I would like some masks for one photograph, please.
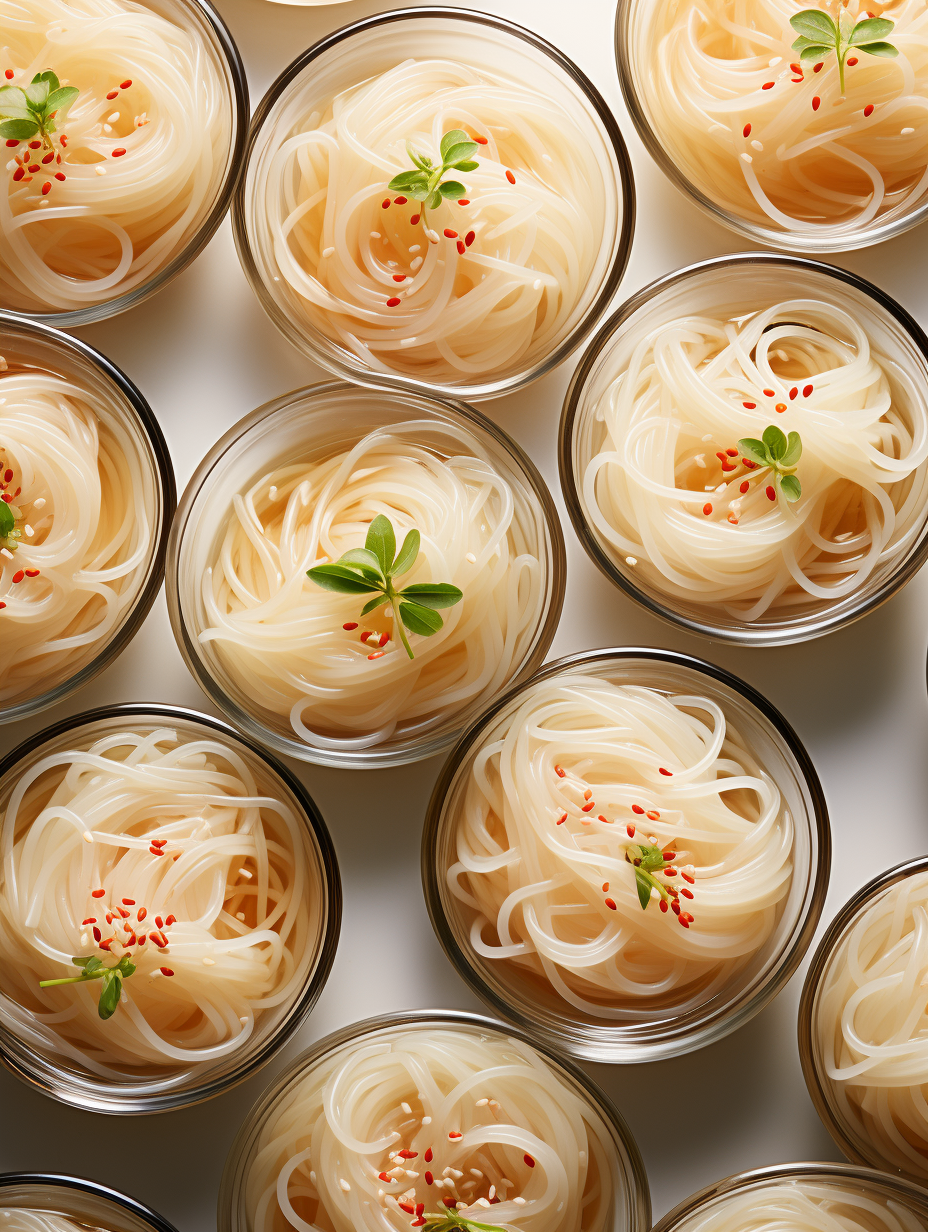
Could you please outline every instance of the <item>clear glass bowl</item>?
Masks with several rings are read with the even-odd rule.
[[[637,1145],[623,1118],[599,1087],[579,1068],[530,1033],[472,1013],[441,1010],[416,1010],[383,1015],[356,1023],[326,1037],[299,1056],[253,1107],[232,1146],[222,1176],[218,1209],[218,1232],[255,1232],[246,1205],[245,1183],[263,1128],[279,1102],[319,1064],[349,1043],[373,1042],[398,1030],[427,1030],[431,1028],[478,1030],[484,1035],[511,1038],[530,1045],[563,1082],[593,1109],[607,1129],[615,1149],[609,1162],[614,1192],[624,1201],[619,1202],[608,1232],[647,1232],[651,1222],[650,1196],[646,1172]]]
[[[928,216],[928,194],[923,191],[904,212],[879,214],[869,223],[830,234],[805,234],[778,227],[772,219],[762,222],[738,212],[712,195],[711,169],[703,184],[695,183],[680,167],[667,145],[648,100],[650,83],[654,80],[656,72],[652,57],[653,27],[658,15],[658,5],[651,0],[618,0],[615,30],[615,47],[619,78],[628,112],[645,147],[667,178],[711,218],[755,243],[799,252],[826,253],[854,250],[886,241],[923,222]]]
[[[49,673],[43,691],[0,705],[0,724],[20,720],[55,704],[90,681],[123,651],[143,623],[162,584],[168,534],[177,503],[173,467],[161,427],[142,394],[110,360],[82,341],[50,327],[10,313],[0,312],[0,328],[3,334],[3,354],[10,372],[19,369],[44,371],[69,380],[97,398],[112,422],[133,440],[138,462],[151,488],[153,534],[148,557],[133,583],[135,595],[100,650],[88,659],[72,661],[64,673]]]
[[[0,761],[0,819],[5,812],[11,793],[23,774],[49,754],[75,748],[85,748],[107,735],[130,728],[139,733],[168,725],[190,739],[219,740],[245,762],[263,792],[285,802],[302,821],[306,876],[317,894],[313,918],[315,958],[296,997],[257,1018],[256,1029],[244,1047],[199,1070],[162,1070],[153,1078],[140,1071],[116,1080],[92,1073],[63,1055],[51,1055],[27,1042],[0,1022],[0,1059],[17,1076],[46,1095],[77,1108],[120,1116],[160,1112],[199,1103],[229,1090],[260,1070],[289,1040],[306,1019],[322,992],[334,960],[341,923],[342,892],[335,852],[324,821],[313,799],[288,768],[224,723],[195,711],[151,703],[112,705],[73,716],[33,736]]]
[[[233,218],[236,242],[245,273],[266,312],[292,344],[329,372],[363,383],[443,393],[473,401],[502,394],[523,386],[560,364],[592,330],[617,290],[629,257],[634,226],[635,196],[631,165],[618,125],[601,95],[583,73],[563,53],[534,34],[502,18],[468,10],[430,6],[382,13],[356,22],[328,36],[297,58],[270,88],[254,115],[246,157],[246,170],[236,195]],[[550,99],[585,132],[602,168],[606,222],[600,255],[582,297],[557,343],[544,354],[527,352],[515,366],[489,376],[441,383],[374,368],[308,321],[300,299],[280,273],[260,200],[275,150],[269,144],[269,131],[283,120],[294,123],[313,111],[313,105],[415,56],[434,56],[460,60],[524,82]]]
[[[169,21],[200,42],[204,55],[212,64],[221,82],[228,114],[229,137],[219,174],[214,175],[209,195],[193,225],[172,257],[143,283],[109,299],[76,309],[39,312],[30,304],[10,302],[3,306],[34,319],[69,329],[109,318],[137,305],[162,288],[196,258],[214,234],[230,206],[244,162],[244,151],[248,132],[250,108],[245,70],[235,42],[221,17],[208,0],[144,0],[144,7]]]
[[[733,1198],[742,1198],[769,1188],[805,1182],[834,1188],[837,1200],[842,1192],[881,1204],[889,1202],[902,1207],[923,1221],[928,1221],[928,1192],[906,1181],[866,1168],[824,1162],[798,1162],[760,1168],[733,1175],[696,1192],[662,1218],[654,1227],[653,1232],[696,1232]]]
[[[844,309],[866,330],[871,342],[903,373],[915,397],[912,413],[928,419],[928,338],[915,320],[895,301],[866,280],[844,270],[808,259],[756,252],[716,258],[675,271],[649,285],[626,302],[597,332],[576,370],[566,396],[559,431],[559,472],[567,509],[576,532],[588,555],[607,578],[653,613],[685,629],[724,641],[754,646],[792,644],[823,635],[861,618],[889,599],[913,577],[928,556],[928,502],[922,502],[915,528],[907,532],[897,551],[874,568],[861,586],[836,602],[821,598],[798,609],[772,609],[751,623],[720,609],[674,596],[650,581],[605,539],[589,515],[582,492],[583,473],[605,436],[605,426],[596,419],[597,406],[618,364],[628,359],[631,333],[691,313],[721,309],[734,315],[756,311],[799,294]]]
[[[0,1216],[13,1214],[18,1210],[45,1212],[69,1217],[78,1227],[108,1232],[175,1232],[174,1227],[158,1214],[129,1196],[82,1178],[48,1173],[0,1173]]]
[[[498,1015],[574,1056],[602,1063],[637,1063],[685,1054],[721,1039],[747,1022],[781,991],[798,966],[812,940],[824,903],[830,873],[831,841],[827,810],[819,779],[805,749],[782,715],[745,683],[710,664],[674,652],[643,649],[607,649],[573,655],[544,666],[534,677],[508,692],[474,722],[449,755],[430,799],[423,835],[421,868],[424,892],[432,925],[445,953],[470,988]],[[456,860],[456,820],[472,764],[482,748],[495,739],[536,682],[592,675],[614,684],[644,686],[666,694],[691,694],[706,697],[720,705],[733,729],[776,784],[795,824],[793,876],[776,928],[761,948],[733,974],[730,983],[700,1006],[663,1017],[624,1022],[604,1020],[572,1006],[546,981],[536,979],[514,964],[483,958],[469,941],[473,914],[450,891],[445,873]]]
[[[457,433],[463,430],[528,506],[535,508],[544,539],[535,546],[544,570],[544,598],[521,662],[516,665],[512,681],[524,679],[543,661],[553,639],[564,600],[566,563],[559,517],[543,480],[528,457],[503,431],[465,404],[399,391],[386,392],[333,382],[300,389],[264,405],[241,421],[218,442],[197,469],[182,497],[169,542],[167,576],[168,606],[174,634],[185,661],[209,697],[239,729],[277,751],[299,759],[337,767],[374,768],[401,764],[431,756],[450,745],[480,707],[480,702],[432,722],[420,722],[409,734],[400,730],[380,744],[360,749],[329,749],[307,745],[290,726],[289,717],[263,708],[233,679],[210,644],[197,640],[207,623],[201,588],[203,575],[212,562],[234,495],[284,462],[309,461],[348,449],[377,427],[427,420],[435,426],[416,440],[444,456],[460,453],[462,445]]]
[[[898,1164],[886,1158],[867,1133],[862,1119],[848,1115],[846,1098],[842,1098],[844,1084],[839,1084],[827,1074],[822,1048],[821,991],[830,974],[847,961],[847,947],[850,933],[863,914],[901,882],[912,875],[928,872],[928,857],[920,857],[900,864],[882,873],[855,893],[837,914],[820,942],[806,976],[799,1009],[798,1030],[800,1059],[809,1094],[823,1123],[845,1156],[852,1161],[905,1177],[922,1185],[928,1183],[928,1158],[922,1169],[901,1170]]]

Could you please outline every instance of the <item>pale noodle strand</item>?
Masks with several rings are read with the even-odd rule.
[[[12,84],[22,87],[47,68],[81,92],[62,125],[68,145],[58,148],[64,182],[54,180],[47,198],[40,190],[47,177],[38,175],[15,182],[9,174],[7,191],[0,193],[0,285],[5,303],[21,311],[73,310],[113,299],[145,283],[181,251],[210,211],[225,169],[231,138],[231,108],[226,89],[202,39],[132,0],[0,0],[5,46],[0,52],[0,67],[13,69]]]
[[[0,1227],[5,1232],[95,1232],[97,1225],[88,1225],[84,1217],[76,1218],[50,1211],[20,1208],[0,1208]]]
[[[509,964],[542,980],[559,998],[590,1015],[621,1021],[657,1020],[694,1009],[719,992],[772,935],[792,880],[793,823],[776,787],[713,702],[703,697],[667,696],[640,686],[618,686],[589,675],[540,682],[529,689],[519,708],[477,751],[453,823],[457,861],[447,871],[448,884],[470,926],[470,944],[482,959]],[[627,853],[633,841],[685,851],[691,892],[680,877],[670,884],[683,889],[696,920],[685,930],[653,901],[642,911]]]
[[[73,674],[101,652],[132,606],[146,577],[153,547],[158,499],[153,475],[133,436],[88,391],[52,374],[19,372],[0,377],[0,482],[16,514],[17,535],[0,553],[0,697],[0,706],[40,693]]]
[[[261,792],[248,765],[235,750],[214,740],[185,737],[167,727],[144,734],[126,730],[103,736],[86,749],[49,753],[23,774],[12,791],[0,828],[0,1023],[37,1050],[63,1057],[106,1079],[147,1071],[169,1075],[201,1071],[241,1048],[299,993],[315,960],[320,896],[308,871],[300,821],[288,805]],[[97,954],[106,963],[127,954],[139,969],[123,984],[124,1002],[106,1022],[97,1016],[98,983],[39,989],[39,981],[76,974],[71,957]]]
[[[828,1080],[829,1096],[841,1114],[892,1168],[928,1175],[928,900],[928,873],[915,873],[882,894],[852,925],[830,962],[819,994],[814,1026]]]
[[[797,62],[790,17],[810,6],[800,0],[642,0],[652,8],[631,34],[641,65],[639,80],[651,119],[669,156],[690,181],[711,200],[741,217],[804,237],[851,242],[857,230],[875,221],[888,225],[911,212],[928,193],[928,3],[924,0],[902,0],[868,7],[896,24],[889,38],[900,54],[893,60],[858,52],[858,63],[846,69],[846,93],[841,96],[836,55],[828,55],[818,73],[806,62],[799,82],[789,64]],[[847,11],[862,18],[868,4],[850,0]]]
[[[308,322],[382,372],[400,372],[433,382],[465,382],[522,366],[554,348],[572,329],[595,294],[610,247],[602,241],[614,231],[616,207],[607,197],[601,163],[583,132],[556,101],[492,73],[443,59],[409,60],[312,110],[293,102],[261,138],[271,152],[257,184],[256,226],[279,274],[295,293],[292,303]],[[382,208],[392,176],[414,168],[406,153],[407,139],[435,158],[443,133],[459,127],[486,141],[477,150],[478,170],[446,175],[465,183],[467,205],[450,200],[427,215],[433,230],[431,243],[416,202]],[[462,254],[458,251],[470,231],[475,237]]]
[[[598,535],[620,562],[631,556],[637,572],[659,591],[752,621],[766,614],[838,601],[860,589],[875,571],[902,559],[920,533],[928,490],[928,422],[923,395],[904,368],[873,349],[865,330],[846,312],[821,300],[793,298],[737,320],[693,313],[624,336],[621,353],[604,373],[597,402],[581,427],[581,505]],[[768,496],[769,470],[749,470],[738,457],[718,459],[745,437],[759,437],[772,421],[785,433],[799,431],[803,450],[798,469],[803,495],[796,504]]]
[[[544,526],[542,510],[532,495],[511,487],[486,458],[472,455],[478,444],[470,433],[444,424],[441,431],[462,453],[446,458],[415,442],[435,429],[431,421],[414,421],[370,433],[348,451],[314,462],[285,464],[263,475],[233,501],[226,528],[201,586],[207,627],[198,635],[201,643],[215,648],[222,668],[251,707],[288,719],[294,732],[308,744],[327,749],[371,747],[398,733],[408,737],[496,694],[517,671],[535,631],[545,601]],[[411,528],[421,532],[421,557],[402,583],[449,582],[463,590],[463,601],[442,613],[445,627],[429,638],[410,635],[416,657],[411,661],[396,637],[392,613],[383,607],[361,620],[363,599],[322,590],[306,576],[308,568],[363,545],[368,525],[379,513],[391,518],[399,545]],[[382,635],[387,635],[382,658],[368,658]],[[359,636],[368,629],[376,634],[367,645]]]
[[[896,1200],[868,1193],[850,1177],[846,1182],[839,1179],[818,1182],[808,1179],[788,1181],[750,1189],[713,1203],[710,1209],[686,1221],[681,1232],[923,1232],[923,1223],[915,1213]]]
[[[622,1196],[615,1192],[611,1167],[616,1149],[599,1114],[570,1088],[531,1047],[518,1041],[467,1028],[447,1028],[434,1025],[350,1043],[317,1064],[276,1104],[262,1129],[244,1178],[248,1227],[255,1232],[407,1232],[411,1217],[398,1206],[423,1204],[426,1213],[445,1209],[443,1199],[455,1200],[465,1217],[523,1232],[604,1232],[613,1227]]]

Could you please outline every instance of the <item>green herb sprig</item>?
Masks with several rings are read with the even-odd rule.
[[[853,17],[842,6],[837,23],[829,14],[817,9],[804,10],[790,18],[790,24],[800,37],[792,44],[792,49],[800,53],[799,61],[819,61],[833,52],[837,55],[841,94],[845,93],[845,64],[850,50],[862,51],[875,56],[894,58],[899,54],[897,48],[885,40],[894,28],[894,22],[884,18],[865,18],[855,23]]]
[[[448,583],[420,583],[397,590],[394,581],[410,569],[418,558],[420,547],[420,534],[418,530],[409,531],[398,553],[394,529],[389,519],[381,513],[369,525],[364,547],[347,551],[336,563],[317,565],[306,572],[317,585],[334,592],[353,595],[374,594],[361,610],[362,617],[386,603],[391,603],[400,637],[410,659],[415,658],[405,630],[421,636],[431,636],[443,628],[443,621],[437,610],[452,607],[463,599],[463,591]]]
[[[3,86],[0,90],[0,136],[8,139],[28,140],[40,135],[44,147],[52,148],[51,137],[80,93],[76,87],[70,86],[62,87],[56,74],[49,70],[35,76],[30,84],[25,89],[15,86]]]
[[[426,1213],[422,1216],[426,1223],[419,1225],[423,1232],[452,1232],[463,1229],[467,1232],[505,1232],[501,1227],[482,1223],[466,1218],[454,1210],[449,1209],[444,1212]]]
[[[654,874],[659,870],[669,867],[662,849],[652,844],[638,844],[626,848],[626,860],[633,864],[637,892],[642,909],[647,909],[652,897],[652,888],[656,888],[663,900],[670,901],[672,897],[667,888]]]
[[[98,1001],[98,1011],[100,1019],[107,1020],[114,1014],[119,1004],[123,980],[129,978],[138,968],[125,956],[114,966],[106,967],[98,956],[74,957],[71,961],[76,966],[82,968],[82,975],[74,977],[43,981],[38,985],[43,988],[48,987],[84,983],[94,980],[101,979],[103,983]]]
[[[12,534],[15,526],[15,516],[11,507],[6,501],[0,501],[0,540],[4,540]]]
[[[774,481],[788,501],[795,502],[801,497],[802,491],[800,480],[794,473],[802,453],[802,444],[798,432],[790,432],[787,438],[776,425],[770,425],[763,431],[763,439],[747,438],[739,440],[738,447],[742,454],[760,466],[770,468],[773,474]]]
[[[475,170],[479,165],[472,157],[478,147],[463,130],[455,129],[444,134],[440,143],[441,164],[437,165],[410,142],[405,143],[407,152],[416,169],[398,174],[390,182],[387,188],[391,191],[398,191],[415,200],[423,202],[422,215],[426,226],[425,209],[436,209],[445,198],[463,198],[467,192],[465,186],[457,180],[445,180],[444,176],[453,169],[465,172]]]

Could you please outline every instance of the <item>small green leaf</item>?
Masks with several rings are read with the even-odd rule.
[[[640,904],[643,909],[647,909],[651,898],[652,883],[649,879],[639,868],[635,868],[634,871],[637,891]]]
[[[442,196],[449,199],[460,198],[466,195],[466,189],[464,185],[459,182],[453,180],[442,183],[439,190]]]
[[[57,90],[60,84],[57,75],[51,70],[47,70],[39,74],[36,74],[33,79],[33,84],[43,82],[47,83],[49,92]]]
[[[457,166],[462,162],[470,160],[478,148],[476,143],[468,139],[453,146],[444,157],[445,168],[451,168]]]
[[[393,191],[401,191],[419,184],[426,185],[429,179],[424,172],[419,170],[413,171],[407,171],[397,175],[389,183],[388,188]]]
[[[784,495],[789,502],[794,502],[800,499],[802,491],[799,479],[794,475],[787,475],[779,478],[779,485]]]
[[[433,609],[442,609],[452,607],[463,599],[463,592],[458,588],[448,583],[422,583],[410,585],[400,592],[401,596],[423,606]]]
[[[798,34],[834,47],[838,37],[838,27],[834,21],[829,15],[818,9],[808,9],[794,15],[790,19],[790,25]]]
[[[31,119],[17,118],[7,120],[0,124],[0,136],[9,139],[26,140],[32,138],[39,130],[38,124]]]
[[[431,195],[426,181],[411,188],[405,190],[407,195],[414,200],[419,201],[424,201]]]
[[[396,550],[395,534],[390,520],[385,516],[381,514],[375,517],[369,526],[365,542],[365,548],[375,556],[385,576],[389,573]]]
[[[98,1014],[101,1019],[106,1020],[112,1017],[118,1007],[122,985],[122,980],[116,968],[111,968],[103,978],[98,1004]]]
[[[362,609],[360,615],[363,616],[368,614],[380,606],[388,602],[390,598],[389,594],[384,593],[377,596],[366,603]]]
[[[120,973],[123,978],[127,978],[133,974],[137,968],[135,964],[134,965],[127,954],[121,959],[116,968]]]
[[[853,46],[861,46],[870,42],[883,40],[894,30],[894,22],[888,19],[872,18],[858,21],[849,38],[849,44]]]
[[[775,425],[770,425],[764,430],[763,437],[763,441],[766,446],[769,456],[775,461],[781,459],[787,448],[787,439],[779,428]]]
[[[798,462],[802,453],[802,445],[800,437],[798,433],[793,431],[789,433],[786,449],[779,461],[781,466],[786,467],[794,467]]]
[[[345,594],[362,594],[377,591],[379,586],[363,577],[360,573],[347,567],[336,564],[326,564],[311,568],[307,573],[311,580],[324,589]]]
[[[815,44],[803,46],[800,56],[800,62],[807,61],[818,61],[824,58],[835,49]]]
[[[440,153],[443,161],[448,162],[448,154],[454,147],[462,143],[468,143],[469,139],[467,133],[460,129],[453,129],[444,134],[440,143]]]
[[[46,109],[49,114],[54,112],[59,120],[63,119],[67,112],[79,95],[80,91],[74,87],[69,86],[54,89],[47,100]]]
[[[43,112],[50,92],[49,82],[39,79],[30,84],[24,91],[27,105],[33,112]]]
[[[458,162],[456,165],[456,169],[462,172],[469,172],[478,169],[479,163],[476,161],[469,160],[464,162]]]
[[[7,503],[0,501],[0,539],[7,537],[14,528],[15,520],[12,511]],[[0,132],[2,132],[2,126],[0,126]]]
[[[438,613],[417,603],[401,602],[399,606],[399,615],[405,626],[412,632],[422,636],[431,636],[443,627],[443,621]]]
[[[767,448],[763,441],[752,438],[744,438],[738,441],[738,447],[742,455],[748,458],[761,466],[766,466],[770,465]]]
[[[412,566],[418,557],[420,549],[420,532],[416,529],[409,531],[393,563],[391,573],[394,578],[405,574]]]
[[[427,208],[434,210],[441,204],[442,198],[440,191],[436,190],[429,195],[426,201]]]
[[[0,88],[0,114],[5,114],[8,108],[12,107],[18,111],[27,109],[27,103],[24,91],[20,87],[8,85]]]
[[[415,166],[426,172],[430,171],[432,167],[431,160],[408,141],[407,140],[406,145],[407,154]]]
[[[868,44],[860,45],[859,50],[875,56],[887,58],[893,58],[897,57],[899,53],[897,48],[888,42],[877,42]]]
[[[357,548],[345,552],[336,563],[357,568],[365,577],[382,583],[386,579],[378,557],[373,552],[366,548]]]

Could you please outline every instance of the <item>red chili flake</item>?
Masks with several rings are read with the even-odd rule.
[[[163,975],[167,977],[171,977],[174,975],[174,971],[171,969],[163,966],[159,968]]]
[[[462,255],[466,252],[466,247],[465,242],[459,239],[456,243],[456,247],[459,254]]]
[[[466,198],[458,199],[458,204],[461,206],[467,206],[470,204],[470,200]]]
[[[121,919],[128,919],[130,914],[129,912],[120,907],[117,907],[116,910]]]
[[[162,935],[157,932],[150,932],[148,935],[149,939],[159,948],[166,948],[167,943],[166,940],[162,940]]]
[[[96,917],[88,917],[82,921],[82,927],[90,924],[96,924]]]
[[[424,1203],[416,1203],[416,1212],[417,1216],[421,1216],[424,1211]]]
[[[681,871],[682,878],[691,884],[695,884],[695,877],[688,874],[684,871]]]
[[[9,68],[5,70],[5,75],[8,80],[11,80],[14,76],[14,71]]]
[[[801,64],[794,62],[789,65],[790,70],[797,74],[801,74],[802,70]]]
[[[425,1178],[426,1184],[430,1186],[434,1183],[434,1179],[433,1175],[430,1170],[425,1172]]]
[[[46,181],[42,186],[41,191],[43,195],[47,195],[51,190],[52,185],[50,181]]]
[[[707,502],[703,507],[702,511],[705,516],[709,516],[712,512],[713,507],[712,504]]]
[[[160,849],[151,845],[149,849],[150,854],[157,856],[161,856],[165,853]]]
[[[488,145],[488,138],[478,135],[472,139],[477,143],[483,145]]]
[[[752,460],[747,458],[742,457],[742,464],[748,469],[756,469],[758,464]]]
[[[33,164],[28,167],[30,172],[34,174],[39,172],[40,168],[38,164]]]
[[[107,93],[106,98],[107,100],[111,100],[115,99],[118,95],[118,91],[114,90]]]
[[[765,397],[775,397],[775,390],[765,389],[763,391]]]
[[[773,501],[776,499],[775,488],[771,485],[767,485],[765,490],[767,496],[769,500]]]
[[[425,1151],[424,1158],[425,1162],[428,1163],[432,1161],[433,1157],[433,1153],[431,1148],[429,1148]]]
[[[598,815],[597,819],[601,822],[605,824],[614,824],[614,822],[607,818],[603,815]]]
[[[750,136],[752,129],[751,123],[744,124],[743,133],[743,137],[747,138]]]
[[[367,630],[361,634],[359,639],[362,643],[366,644],[369,638],[373,635],[373,631]]]
[[[819,109],[821,102],[820,96],[814,96],[812,100],[812,107],[813,111],[817,111]]]
[[[145,907],[141,907],[137,913],[137,920],[140,924],[146,918],[147,914],[147,910]]]
[[[33,140],[29,142],[29,148],[34,150],[40,148],[42,143],[38,140]]]
[[[99,942],[99,948],[104,950],[109,951],[112,944],[116,937],[111,937]]]
[[[665,868],[663,871],[666,876],[672,877],[677,875],[677,870],[673,868]]]
[[[105,889],[98,889],[93,891],[92,892],[92,897],[97,898],[101,898],[105,896]]]
[[[775,82],[766,82],[762,87],[763,90],[768,90],[774,87]]]
[[[8,148],[18,146],[20,143],[19,139],[10,138],[6,140],[6,145]]]
[[[869,104],[864,107],[863,113],[865,117],[869,117],[873,113],[874,109],[874,104]]]
[[[412,1151],[408,1149],[404,1149],[397,1152],[398,1157],[409,1160],[410,1159],[418,1158],[418,1152]]]
[[[62,148],[66,148],[68,143],[68,138],[66,134],[62,134],[60,138],[60,144]]]
[[[684,928],[688,929],[690,925],[688,920],[684,919],[682,915],[678,916],[678,921]]]
[[[643,807],[637,804],[633,804],[631,807],[633,812],[640,815],[644,814],[645,811]]]
[[[582,806],[581,807],[581,811],[586,812],[592,811],[595,807],[595,801],[589,801]]]
[[[155,922],[159,930],[164,927],[164,921],[160,915],[156,917]]]
[[[138,944],[141,948],[147,941],[147,937],[143,933],[138,939]]]
[[[14,171],[12,175],[12,179],[17,182],[23,179],[25,175],[25,169],[21,166]]]
[[[394,204],[399,205],[406,204],[408,199],[404,196],[399,196],[394,199]]]
[[[557,775],[562,778],[566,776],[566,773],[560,765],[555,765],[554,769]]]
[[[782,403],[777,403],[774,408],[776,412],[780,413],[784,413],[787,409],[786,404]]]
[[[663,855],[663,859],[667,862],[672,862],[676,857],[676,852],[668,852],[666,851],[662,853]]]
[[[448,1196],[443,1198],[442,1201],[449,1209],[454,1209],[457,1203],[457,1199],[453,1197]]]
[[[629,837],[634,837],[636,830],[635,826],[631,824],[627,824],[626,829],[627,833]]]
[[[5,602],[0,602],[0,610],[4,609],[7,606]]]
[[[686,888],[687,887],[682,887],[680,891],[681,894],[688,899],[693,899],[694,897],[693,892]]]
[[[155,839],[150,841],[150,845],[160,848],[166,846],[167,840],[165,839]]]
[[[566,822],[568,815],[565,811],[555,824],[560,825]]]
[[[603,883],[602,888],[603,892],[606,893],[610,890],[610,884],[608,881]]]
[[[394,307],[398,306],[401,302],[401,298],[393,296],[386,300],[386,306],[390,307]]]
[[[125,906],[132,906],[136,905],[135,900],[128,898],[123,897],[120,902]]]
[[[448,1134],[448,1138],[451,1140],[455,1140],[459,1139],[463,1136],[460,1132],[456,1131],[450,1131]]]
[[[348,622],[342,625],[344,630],[348,631],[352,631],[359,627],[357,622]]]
[[[804,387],[802,392],[804,397],[808,397],[812,394],[813,390],[813,385],[809,384]]]
[[[404,274],[395,274],[392,276],[394,281],[400,283],[405,281],[407,276]]]
[[[111,925],[115,915],[111,912],[107,912],[105,916],[105,920],[107,925]]]
[[[756,409],[756,403],[750,402],[743,402],[744,408],[749,409]]]
[[[112,151],[112,155],[114,158],[123,156],[127,153],[126,148],[122,147],[118,147]]]
[[[47,165],[50,162],[54,161],[55,154],[53,151],[48,153],[43,157],[41,161],[43,165]]]
[[[818,73],[824,66],[824,62],[817,62],[813,67],[813,72]]]
[[[510,184],[516,184],[516,178],[514,174],[511,170],[507,169],[506,172],[506,177]]]
[[[617,909],[615,901],[611,897],[605,899],[605,904],[609,909],[613,911]]]
[[[458,239],[458,232],[450,228],[445,228],[443,232],[444,236],[451,239]]]
[[[666,913],[668,909],[668,905],[665,899],[661,899],[659,905],[660,909],[662,913]]]
[[[739,490],[742,494],[746,494],[749,489],[750,485],[749,481],[746,480],[741,483]]]
[[[793,387],[789,392],[789,396],[790,400],[794,400],[798,395],[799,391],[797,387]]]
[[[12,582],[17,585],[23,581],[25,575],[23,570],[19,570],[12,576]]]
[[[474,241],[476,237],[475,231],[471,230],[466,234],[464,242],[465,242],[465,245],[469,247]]]
[[[660,819],[660,815],[659,811],[655,810],[648,810],[647,815],[648,819],[652,820],[656,820]]]
[[[526,1165],[532,1169],[535,1165],[535,1160],[530,1155],[526,1153],[523,1158]]]
[[[93,928],[93,935],[95,942],[99,943],[102,938],[102,933],[98,926]]]
[[[0,495],[0,499],[1,499],[8,503],[11,503],[13,498],[10,494],[4,492]]]
[[[410,1227],[416,1227],[416,1228],[425,1226],[427,1221],[424,1217],[420,1217],[413,1221]]]
[[[61,172],[55,172],[55,178],[59,181],[64,182],[66,179],[66,175]]]
[[[734,448],[728,447],[725,452],[729,457],[734,458],[738,456],[738,450]]]
[[[411,217],[410,221],[413,226],[418,224],[420,218],[420,214],[416,214]]]
[[[385,209],[389,208],[391,202],[389,198],[385,198],[382,202],[382,208]]]
[[[858,57],[852,57],[847,60],[847,66],[851,67],[855,66],[858,62]]]
[[[166,918],[165,923],[165,927],[169,927],[176,923],[176,917],[172,914]]]
[[[385,1183],[392,1183],[392,1178],[388,1176],[385,1172],[381,1171],[378,1175],[378,1179]]]
[[[679,916],[681,909],[678,903],[675,898],[671,903],[671,909],[675,914]]]
[[[659,766],[659,773],[665,776],[670,777],[672,776],[672,772],[665,768]]]
[[[369,660],[375,660],[384,657],[384,652],[379,650],[367,656]]]
[[[120,84],[120,89],[124,90],[130,88],[132,84],[132,79],[128,79]]]

